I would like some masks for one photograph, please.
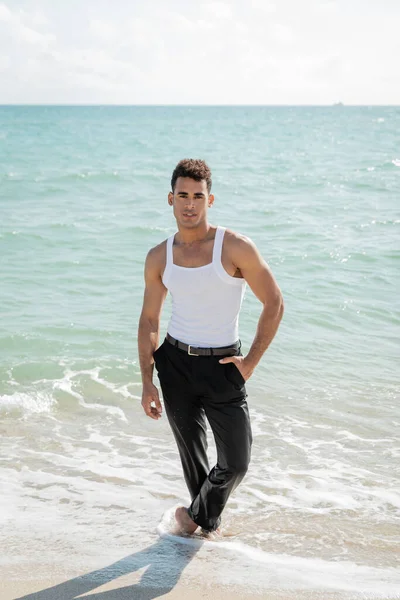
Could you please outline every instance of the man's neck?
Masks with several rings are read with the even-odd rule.
[[[178,225],[178,233],[176,241],[181,244],[191,244],[205,240],[208,236],[212,227],[208,222],[200,223],[196,228],[191,229],[181,228]]]

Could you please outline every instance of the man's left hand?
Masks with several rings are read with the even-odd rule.
[[[246,382],[250,378],[255,368],[251,366],[246,362],[246,357],[240,356],[233,356],[231,357],[226,357],[219,360],[219,363],[224,364],[230,363],[234,363]]]

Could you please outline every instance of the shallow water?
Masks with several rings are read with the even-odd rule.
[[[224,512],[224,539],[201,549],[186,575],[195,581],[204,565],[212,566],[216,582],[241,584],[249,578],[259,590],[275,588],[369,593],[386,597],[400,587],[398,564],[400,524],[398,368],[400,308],[397,289],[400,174],[400,108],[231,108],[1,107],[0,112],[0,212],[1,300],[0,341],[1,486],[0,511],[6,550],[0,561],[7,572],[16,574],[23,563],[31,577],[39,575],[34,562],[52,565],[56,551],[59,570],[71,573],[84,563],[94,569],[99,558],[122,557],[156,542],[156,528],[166,531],[171,507],[188,500],[175,446],[165,418],[150,422],[140,408],[140,379],[137,362],[136,331],[143,293],[143,261],[148,249],[175,230],[166,200],[172,168],[182,156],[204,156],[213,168],[216,202],[211,221],[241,231],[254,239],[271,267],[284,293],[286,312],[277,336],[248,385],[254,440],[252,462],[248,473]],[[240,324],[244,349],[251,344],[259,312],[259,302],[247,291]],[[168,301],[161,328],[166,332]],[[210,459],[216,458],[210,435]]]

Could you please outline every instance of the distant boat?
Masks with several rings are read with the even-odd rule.
[[[337,102],[332,105],[334,106],[343,106],[345,105],[341,102]]]

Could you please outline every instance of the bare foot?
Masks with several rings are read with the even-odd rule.
[[[214,540],[219,538],[222,536],[222,532],[221,527],[219,527],[215,530],[211,531],[209,531],[202,529],[201,530],[202,537],[203,537],[209,540]]]
[[[178,507],[175,513],[175,517],[178,524],[183,532],[188,534],[192,534],[197,530],[198,526],[189,516],[187,508],[183,507]]]

